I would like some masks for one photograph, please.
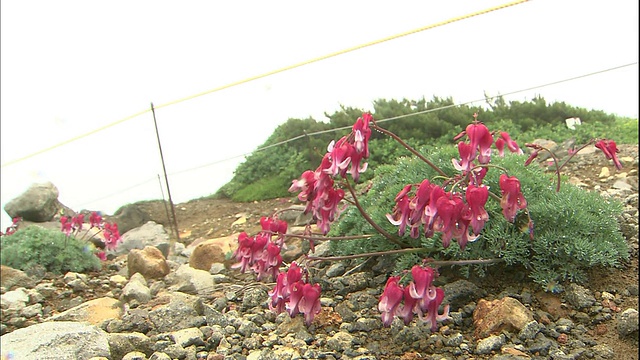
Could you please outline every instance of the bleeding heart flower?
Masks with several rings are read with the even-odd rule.
[[[499,180],[499,184],[502,192],[501,206],[503,210],[503,214],[509,222],[514,222],[518,210],[526,208],[527,202],[522,193],[520,181],[515,177],[510,177],[502,173]]]
[[[615,141],[611,140],[599,140],[594,146],[599,149],[603,152],[607,159],[613,160],[614,164],[619,171],[623,168],[617,156],[618,151]]]

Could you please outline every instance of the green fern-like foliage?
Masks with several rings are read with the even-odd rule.
[[[545,173],[536,165],[524,166],[525,156],[507,155],[501,158],[494,153],[491,164],[505,168],[510,176],[515,176],[521,181],[522,191],[528,202],[528,211],[535,224],[533,241],[529,236],[525,222],[513,224],[506,221],[498,201],[490,198],[486,206],[490,218],[476,242],[469,243],[463,252],[454,241],[447,249],[443,249],[438,234],[428,240],[422,236],[417,239],[411,239],[407,233],[399,239],[409,246],[426,248],[424,252],[397,256],[395,272],[405,270],[427,257],[442,260],[482,259],[501,258],[507,266],[520,266],[528,269],[530,278],[542,285],[563,281],[581,282],[585,280],[585,270],[596,266],[609,267],[618,266],[621,261],[628,258],[628,249],[618,225],[617,216],[622,210],[622,205],[618,202],[584,190],[563,182],[559,193],[555,190],[555,174]],[[395,196],[407,184],[418,184],[427,177],[431,182],[442,184],[434,170],[416,157],[400,158],[395,165],[381,166],[376,170],[371,190],[360,198],[360,202],[375,221],[391,234],[398,235],[398,229],[385,218],[393,209]],[[330,248],[336,253],[342,255],[395,249],[400,248],[379,234],[364,220],[355,207],[350,206],[332,227],[331,235],[377,234],[366,241],[333,241]],[[453,146],[441,149],[421,148],[421,152],[449,175],[455,174],[451,160],[459,155]],[[500,198],[499,177],[502,170],[492,167],[483,181]],[[480,266],[463,267],[463,274],[478,270],[482,276],[484,268]],[[529,218],[522,211],[517,218]]]
[[[4,236],[0,238],[1,249],[0,258],[0,264],[27,271],[37,265],[43,266],[47,271],[58,274],[62,274],[69,271],[76,272],[84,272],[101,269],[101,262],[94,254],[93,245],[87,241],[82,241],[73,237],[67,238],[63,232],[47,229],[33,225],[17,231],[9,236]]]

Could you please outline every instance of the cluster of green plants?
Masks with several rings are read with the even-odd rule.
[[[0,264],[25,271],[41,266],[47,271],[58,274],[63,274],[70,271],[75,272],[81,272],[96,271],[101,269],[101,261],[94,253],[94,249],[91,242],[80,240],[73,236],[69,237],[59,230],[49,230],[36,225],[32,225],[24,228],[19,228],[13,235],[0,237]]]
[[[425,258],[440,260],[499,259],[506,264],[520,266],[526,270],[533,281],[545,287],[564,281],[580,282],[585,280],[586,271],[593,267],[615,267],[628,258],[627,244],[619,230],[617,218],[623,207],[618,201],[603,198],[595,192],[588,192],[563,181],[560,192],[556,192],[555,176],[544,172],[537,166],[524,166],[525,155],[508,154],[504,157],[492,157],[492,164],[507,169],[510,176],[515,176],[520,180],[528,205],[528,214],[535,223],[533,240],[529,234],[527,213],[521,212],[515,224],[508,223],[502,214],[499,202],[490,198],[486,206],[490,219],[477,240],[468,244],[463,252],[456,243],[444,249],[439,234],[427,239],[423,237],[413,239],[406,235],[401,239],[412,247],[423,248],[424,252],[395,255],[395,273],[400,273]],[[375,169],[375,180],[370,190],[360,198],[360,203],[373,220],[380,225],[389,233],[397,233],[397,227],[391,224],[386,218],[395,205],[394,198],[406,184],[419,183],[426,178],[431,179],[439,177],[435,170],[416,157],[403,157],[394,165],[386,165]],[[351,206],[340,217],[331,229],[330,236],[342,236],[368,234],[374,235],[366,240],[344,240],[331,242],[331,251],[337,254],[348,255],[393,250],[399,248],[377,232],[362,217],[356,208]],[[449,175],[456,173],[450,160],[458,156],[455,146],[451,146],[419,150]],[[484,181],[499,196],[498,171],[489,171]],[[471,269],[480,275],[484,273],[486,265],[462,266],[462,273],[468,275]]]
[[[584,143],[594,137],[615,138],[618,144],[633,144],[638,142],[638,119],[621,118],[596,110],[588,110],[571,106],[563,102],[548,103],[541,97],[522,102],[514,101],[506,103],[502,97],[487,101],[488,107],[484,109],[466,105],[454,106],[453,99],[435,97],[430,100],[376,100],[373,104],[373,114],[378,119],[398,119],[383,123],[387,129],[398,135],[414,147],[427,146],[433,147],[450,145],[452,138],[463,130],[475,112],[488,126],[509,132],[518,143],[523,144],[539,138],[553,140],[559,143],[573,138],[578,143]],[[276,129],[266,142],[250,155],[237,168],[231,181],[223,186],[213,197],[228,197],[235,201],[247,202],[289,196],[287,190],[292,180],[305,170],[315,168],[325,152],[327,144],[336,137],[336,133],[352,125],[354,119],[364,113],[362,109],[343,107],[332,114],[325,114],[329,121],[322,122],[311,119],[290,119]],[[399,157],[409,153],[395,141],[378,133],[373,133],[370,140],[372,151],[368,162],[370,167],[393,163]],[[583,123],[574,130],[566,129],[565,118],[579,117]],[[373,177],[373,172],[364,172],[362,179],[367,181]],[[307,134],[323,132],[312,136]]]

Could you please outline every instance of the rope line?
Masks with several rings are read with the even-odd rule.
[[[400,38],[406,36],[477,16],[482,15],[526,2],[530,0],[518,0],[499,5],[446,20],[405,32],[351,47],[325,55],[291,65],[265,73],[234,82],[189,96],[155,106],[156,109],[163,108],[216,92],[273,75],[317,62],[358,50],[364,48]],[[12,160],[0,165],[0,167],[6,167],[20,162],[91,135],[144,114],[150,112],[149,108],[91,131],[77,136],[20,158]]]

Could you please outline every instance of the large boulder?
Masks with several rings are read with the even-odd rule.
[[[143,211],[135,204],[129,204],[121,207],[111,216],[108,216],[104,219],[110,222],[115,222],[118,226],[119,232],[123,234],[133,229],[141,226],[151,220],[148,214]]]
[[[39,359],[57,359],[64,360],[87,359],[98,357],[111,358],[107,333],[96,326],[77,322],[46,322],[19,329],[0,337],[2,353],[11,354],[16,359],[32,360]]]
[[[149,221],[143,225],[130,230],[126,232],[121,231],[122,237],[122,243],[119,244],[116,250],[116,254],[119,255],[127,254],[134,249],[143,249],[147,246],[153,246],[161,250],[165,258],[169,255],[164,250],[168,250],[170,246],[170,238],[163,226],[152,221]],[[119,230],[121,225],[117,222]]]
[[[51,221],[60,209],[67,209],[58,200],[59,193],[57,187],[51,182],[32,184],[24,193],[7,203],[4,207],[5,212],[12,218],[17,217],[22,217],[24,221],[41,222]]]

